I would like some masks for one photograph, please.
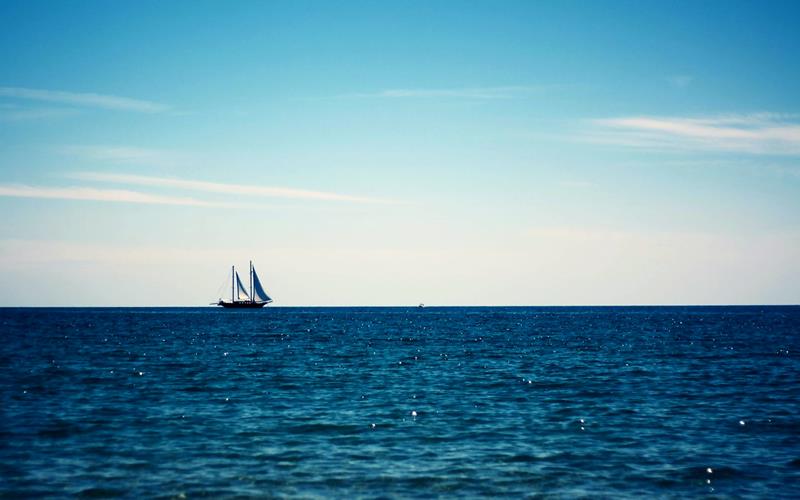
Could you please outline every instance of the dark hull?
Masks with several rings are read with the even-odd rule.
[[[266,305],[268,303],[264,302],[224,302],[220,301],[217,305],[219,305],[225,308],[249,309],[253,309],[260,308]]]

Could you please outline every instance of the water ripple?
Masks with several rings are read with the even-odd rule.
[[[155,497],[159,498],[280,496],[435,497],[545,497],[682,498],[696,496],[798,498],[800,489],[800,307],[631,308],[428,308],[278,308],[242,313],[212,309],[2,309],[0,351],[0,478],[0,496]]]

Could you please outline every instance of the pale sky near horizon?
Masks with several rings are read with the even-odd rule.
[[[214,301],[232,263],[245,270],[251,258],[276,305],[415,305],[750,304],[798,304],[800,299],[800,7],[797,2],[512,2],[508,1],[284,2],[0,2],[0,305],[202,305]]]

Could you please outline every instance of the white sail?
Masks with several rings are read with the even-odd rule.
[[[252,270],[253,287],[253,291],[254,299],[258,301],[271,302],[272,300],[264,290],[257,275],[254,266]]]
[[[239,276],[237,271],[236,276],[237,300],[242,301],[249,301],[250,299],[246,289],[242,283]]]

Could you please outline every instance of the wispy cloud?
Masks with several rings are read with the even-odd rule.
[[[546,90],[549,86],[496,86],[490,87],[444,88],[433,89],[415,88],[405,88],[387,89],[370,93],[359,93],[346,95],[345,97],[401,98],[449,98],[472,99],[508,99],[521,97]]]
[[[234,184],[161,177],[95,172],[80,172],[69,175],[73,178],[84,180],[157,187],[172,188],[215,193],[238,195],[313,200],[365,203],[391,203],[385,200],[334,193],[281,187]]]
[[[146,204],[216,207],[234,207],[230,204],[205,201],[186,197],[165,196],[127,190],[111,189],[100,189],[84,187],[50,187],[15,184],[0,184],[0,197],[14,197],[44,199],[78,200]]]
[[[580,137],[586,141],[647,149],[713,151],[773,155],[800,155],[800,124],[794,115],[767,113],[725,115],[710,117],[682,117],[638,116],[591,120],[590,129]]]
[[[51,102],[81,107],[87,107],[144,113],[158,113],[170,109],[165,105],[150,101],[110,95],[91,93],[81,93],[53,90],[35,89],[15,87],[0,87],[0,97],[4,97],[29,100]]]
[[[17,121],[36,120],[55,119],[78,114],[79,110],[73,108],[53,107],[35,107],[31,108],[19,106],[14,104],[5,104],[0,106],[0,120],[7,121]]]
[[[667,81],[672,87],[680,89],[686,88],[694,81],[694,77],[687,75],[672,75],[667,77]]]
[[[66,154],[77,156],[91,160],[106,162],[130,164],[142,164],[160,166],[174,166],[185,160],[187,155],[176,151],[125,146],[91,145],[86,146],[66,146],[61,151]]]

